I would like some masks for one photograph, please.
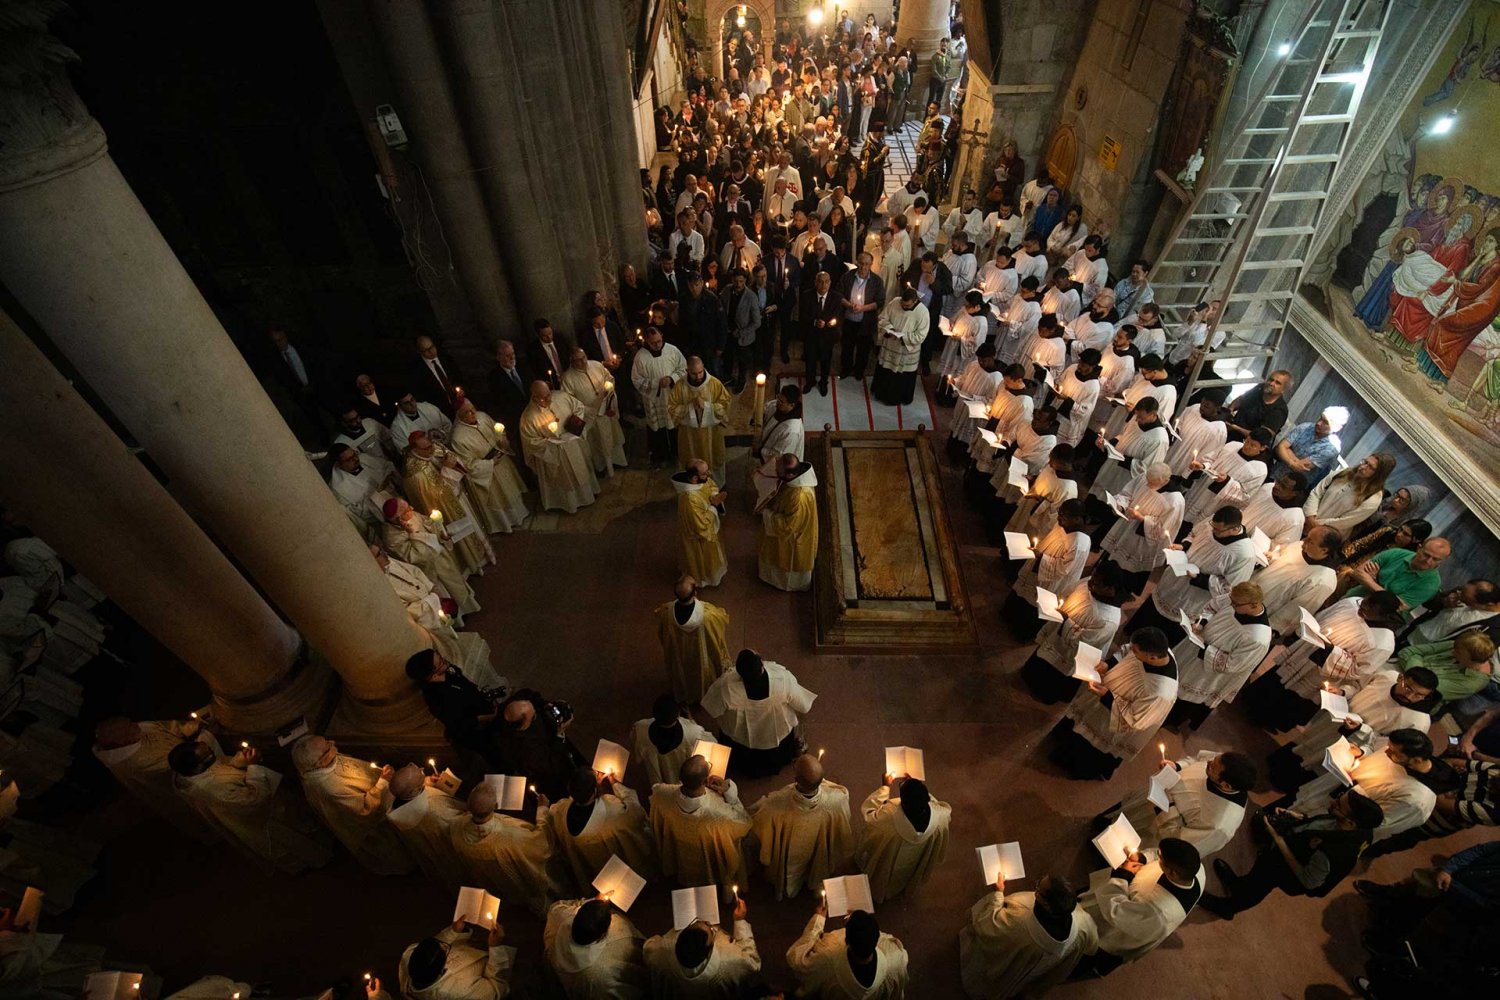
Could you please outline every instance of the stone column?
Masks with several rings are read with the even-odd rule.
[[[528,329],[532,318],[546,316],[562,330],[568,330],[573,305],[562,243],[577,236],[567,232],[562,205],[551,204],[544,165],[528,153],[534,128],[554,130],[560,142],[570,127],[570,118],[551,118],[551,105],[545,102],[524,103],[532,89],[524,83],[509,40],[500,36],[494,5],[487,0],[444,0],[434,5],[434,20],[457,93],[458,103],[472,156],[496,231],[504,235],[500,246]],[[566,60],[567,54],[549,50],[533,54],[554,61]],[[574,198],[588,198],[592,192],[576,191]]]
[[[332,675],[299,655],[300,637],[271,608],[171,496],[7,315],[0,314],[0,419],[7,430],[0,438],[0,460],[11,473],[0,478],[0,499],[210,685],[219,719],[238,732],[267,732],[317,707],[331,693]]]
[[[0,89],[0,280],[160,466],[185,505],[200,514],[252,578],[344,679],[348,698],[370,731],[401,730],[427,719],[419,696],[401,671],[406,656],[428,645],[424,632],[412,623],[334,498],[109,156],[102,131],[72,90],[61,64],[37,56],[28,89]]]
[[[398,111],[413,140],[412,150],[427,178],[459,275],[481,329],[491,346],[506,335],[513,336],[520,319],[459,119],[431,23],[422,0],[368,0],[370,16],[380,36],[401,101]]]
[[[938,49],[942,39],[949,38],[950,24],[949,20],[950,0],[903,0],[896,29],[896,39],[900,47],[911,47],[915,53],[916,64],[911,67],[913,79],[911,96],[908,106],[917,108],[913,115],[919,123],[925,119],[925,98],[931,73],[930,65],[931,57]],[[950,71],[956,79],[958,67]]]

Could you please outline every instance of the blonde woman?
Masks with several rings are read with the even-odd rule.
[[[1322,524],[1346,533],[1378,511],[1382,503],[1385,481],[1396,465],[1395,456],[1385,452],[1377,452],[1370,455],[1353,467],[1323,479],[1312,491],[1303,507],[1306,530]]]

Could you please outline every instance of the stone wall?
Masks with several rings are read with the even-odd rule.
[[[1122,261],[1144,236],[1161,189],[1151,177],[1150,163],[1159,111],[1177,63],[1187,17],[1186,4],[1151,0],[1101,0],[1063,99],[1058,125],[1071,125],[1077,132],[1080,161],[1068,191],[1069,200],[1082,203],[1090,230],[1109,229],[1113,257]],[[1114,165],[1110,165],[1102,154],[1107,139],[1119,145]]]

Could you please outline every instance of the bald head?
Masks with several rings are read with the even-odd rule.
[[[684,574],[678,578],[673,591],[678,601],[689,602],[695,595],[697,584],[696,579],[690,575]]]
[[[396,771],[390,783],[391,790],[395,798],[400,801],[407,801],[414,798],[421,793],[425,785],[425,777],[419,765],[409,763]]]
[[[331,743],[320,735],[310,735],[297,741],[292,748],[292,759],[300,774],[317,769],[330,749]]]
[[[810,795],[817,791],[823,781],[824,771],[821,762],[815,755],[805,754],[794,760],[794,776],[797,789],[805,795]]]
[[[498,809],[498,797],[493,787],[486,782],[482,782],[473,788],[468,797],[467,804],[472,819],[476,822],[483,822],[489,819]]]
[[[686,760],[680,768],[679,777],[684,791],[695,792],[700,790],[705,786],[710,773],[710,764],[703,755],[693,755]]]

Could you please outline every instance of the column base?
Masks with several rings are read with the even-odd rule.
[[[333,704],[339,688],[338,678],[322,658],[312,653],[304,641],[293,661],[278,680],[258,694],[240,698],[229,698],[215,692],[213,698],[215,718],[227,729],[244,737],[273,738],[276,730],[301,718],[306,718],[313,729],[325,719]]]
[[[342,693],[326,727],[326,735],[349,747],[365,746],[383,748],[429,748],[447,751],[448,747],[441,724],[431,715],[419,691],[413,688],[408,695],[377,702],[355,699],[347,690]]]

